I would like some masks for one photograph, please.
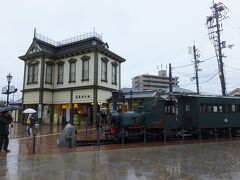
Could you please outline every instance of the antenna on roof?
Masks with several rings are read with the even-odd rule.
[[[93,29],[93,32],[95,32],[95,26]]]
[[[162,69],[162,63],[161,65],[161,71]]]
[[[34,39],[36,36],[36,26],[34,29]]]

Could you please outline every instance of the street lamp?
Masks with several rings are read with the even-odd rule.
[[[7,107],[9,104],[9,94],[11,94],[17,92],[17,88],[13,87],[15,86],[10,86],[11,81],[13,77],[10,73],[6,76],[7,78],[8,85],[7,86],[2,88],[2,94],[6,94],[7,96]]]
[[[7,90],[7,107],[9,104],[9,100],[10,88],[10,84],[12,79],[12,75],[9,73],[7,76],[8,87]]]

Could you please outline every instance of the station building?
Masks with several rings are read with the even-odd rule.
[[[94,123],[97,118],[97,113],[101,107],[108,107],[107,101],[112,95],[112,91],[120,90],[121,86],[121,64],[125,59],[109,50],[108,44],[102,41],[102,36],[95,32],[89,33],[61,41],[55,41],[36,32],[35,29],[33,40],[25,55],[19,57],[24,63],[23,97],[22,101],[23,109],[32,108],[36,110],[40,121],[44,124],[64,124],[70,121],[77,124],[82,120],[86,121],[90,124]]]

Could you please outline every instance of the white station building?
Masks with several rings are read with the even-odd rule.
[[[126,60],[109,50],[108,44],[102,41],[101,35],[93,32],[61,41],[54,41],[36,32],[35,29],[33,41],[25,55],[19,57],[24,63],[23,101],[23,109],[32,108],[37,111],[39,120],[44,124],[64,124],[70,121],[77,124],[83,120],[88,122],[88,124],[92,124],[96,121],[97,113],[101,107],[108,107],[107,101],[112,95],[112,91],[120,90],[121,86],[121,63]]]

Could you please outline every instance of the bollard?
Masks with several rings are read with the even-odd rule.
[[[218,137],[217,132],[217,128],[215,128],[215,139],[219,138]]]
[[[124,138],[124,134],[125,132],[123,128],[120,133],[121,133],[121,144],[122,144],[126,143],[124,141],[125,139]]]
[[[229,127],[229,137],[232,138],[231,127]]]
[[[77,136],[77,130],[75,130],[75,146],[76,148]]]
[[[164,138],[164,143],[166,144],[167,137],[166,136],[166,129],[163,130]]]
[[[70,132],[68,140],[69,140],[69,147],[71,150],[72,138],[72,133]]]
[[[185,141],[184,130],[183,128],[182,133],[182,140]]]
[[[201,132],[201,128],[198,129],[199,133],[199,139],[201,140],[202,139]]]
[[[147,131],[146,133],[146,128],[144,128],[144,144],[146,144],[147,140],[146,135]]]
[[[97,132],[97,146],[100,147],[100,138],[99,135],[100,137],[99,133],[100,129],[98,129]]]
[[[33,138],[33,152],[35,155],[35,149],[36,141],[35,132],[35,128],[32,128]]]

